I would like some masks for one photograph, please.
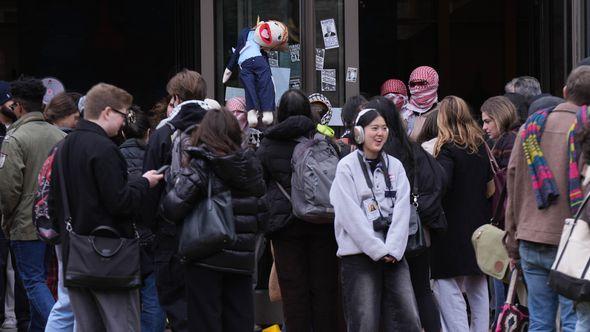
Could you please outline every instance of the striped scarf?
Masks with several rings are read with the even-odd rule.
[[[577,113],[576,120],[572,125],[568,133],[569,170],[569,177],[568,182],[570,190],[569,196],[571,209],[574,215],[577,211],[578,207],[583,203],[583,195],[581,185],[580,172],[578,167],[578,163],[580,156],[581,147],[580,142],[575,139],[578,134],[590,127],[590,110],[587,105],[583,105]]]
[[[559,191],[553,174],[540,147],[540,143],[547,117],[552,112],[554,108],[539,110],[528,118],[524,125],[524,129],[521,133],[523,144],[523,148],[538,208],[543,209],[555,202],[559,195]],[[586,106],[577,115],[578,120],[574,122],[568,132],[568,199],[572,215],[576,212],[582,201],[582,195],[580,183],[580,174],[577,164],[579,147],[574,138],[579,126],[577,123],[587,123],[588,116]],[[581,117],[585,120],[579,120]]]

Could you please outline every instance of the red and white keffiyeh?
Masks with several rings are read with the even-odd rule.
[[[419,114],[427,112],[438,100],[437,92],[439,84],[439,77],[437,72],[432,68],[428,66],[422,66],[415,69],[411,74],[409,80],[410,99],[408,104],[406,105],[406,109],[411,112],[419,113]]]
[[[237,119],[241,129],[244,131],[248,126],[247,116],[246,105],[245,97],[241,96],[237,96],[239,97],[234,97],[227,100],[226,104],[226,108],[231,112],[232,112]]]

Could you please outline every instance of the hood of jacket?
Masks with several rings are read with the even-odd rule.
[[[289,140],[303,136],[309,136],[311,132],[315,131],[315,126],[313,122],[310,118],[300,115],[295,116],[291,116],[279,123],[268,129],[263,135],[271,139],[282,140]]]
[[[203,118],[207,111],[205,103],[201,101],[197,100],[194,100],[185,102],[181,105],[180,109],[176,115],[172,117],[169,121],[174,127],[183,131],[187,129],[190,126],[200,122]]]
[[[252,149],[239,150],[233,153],[222,156],[217,155],[202,145],[197,147],[189,147],[185,150],[189,156],[195,160],[204,160],[210,167],[217,177],[223,181],[228,187],[241,191],[246,191],[255,196],[260,196],[264,194],[265,190],[264,183],[262,180],[262,167],[255,153]]]

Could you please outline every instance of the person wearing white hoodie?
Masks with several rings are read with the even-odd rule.
[[[421,331],[420,321],[411,282],[408,265],[404,257],[408,236],[410,213],[410,186],[402,164],[398,159],[386,154],[382,150],[388,135],[388,129],[384,118],[380,112],[374,109],[365,109],[360,112],[355,121],[354,137],[358,150],[344,157],[338,164],[335,178],[330,191],[330,199],[335,211],[335,234],[338,246],[337,254],[341,260],[341,274],[344,312],[348,331]]]

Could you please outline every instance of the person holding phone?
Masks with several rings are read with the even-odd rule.
[[[354,129],[354,139],[358,149],[344,157],[338,165],[335,178],[330,193],[330,199],[335,211],[335,221],[334,225],[338,249],[337,253],[341,261],[341,274],[344,312],[348,331],[421,331],[421,326],[407,262],[404,257],[408,236],[410,213],[410,187],[402,162],[382,151],[389,133],[384,116],[379,110],[369,108],[361,111],[356,118]]]

